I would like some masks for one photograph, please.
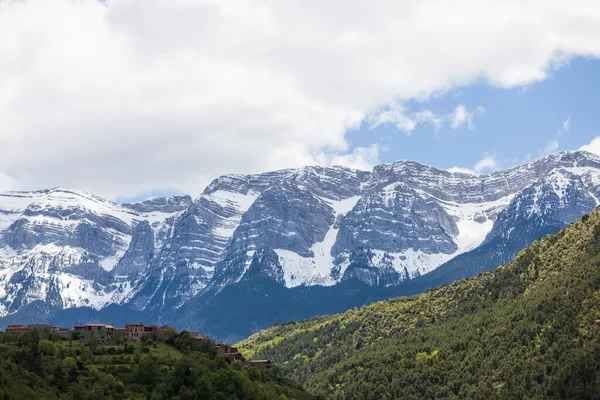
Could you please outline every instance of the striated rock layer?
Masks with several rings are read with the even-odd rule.
[[[88,306],[99,309],[113,303],[126,305],[134,309],[167,313],[206,293],[217,293],[231,285],[264,279],[282,287],[333,286],[343,282],[360,281],[374,288],[396,286],[436,270],[458,277],[491,268],[546,232],[557,230],[598,206],[600,195],[600,158],[585,152],[565,152],[551,155],[522,166],[486,175],[452,173],[407,160],[379,166],[368,172],[339,167],[308,167],[251,175],[227,175],[214,180],[195,201],[188,196],[153,199],[135,204],[117,204],[78,190],[58,188],[34,192],[0,192],[0,316],[12,314],[37,301],[58,309]]]

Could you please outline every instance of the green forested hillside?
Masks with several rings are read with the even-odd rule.
[[[338,399],[415,399],[432,398],[489,399],[500,398],[523,399],[600,399],[600,211],[596,211],[559,232],[537,241],[518,255],[509,265],[471,279],[457,282],[415,297],[395,299],[348,311],[342,314],[275,326],[252,336],[239,345],[246,354],[258,358],[269,358],[282,365],[286,374],[306,384],[307,390]]]
[[[292,382],[279,376],[277,372],[268,374],[254,367],[247,368],[240,362],[229,363],[224,357],[215,357],[214,350],[205,352],[190,350],[184,346],[161,343],[132,343],[115,346],[83,346],[77,341],[66,341],[55,338],[43,338],[35,331],[30,331],[21,336],[0,335],[0,400],[44,399],[87,400],[133,399],[138,400],[172,399],[183,400],[208,399],[310,399],[314,398]]]

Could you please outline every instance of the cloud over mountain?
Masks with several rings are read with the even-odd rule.
[[[577,7],[562,1],[505,2],[501,1],[383,2],[376,7],[368,1],[294,2],[239,0],[227,2],[207,0],[118,0],[103,2],[92,0],[0,1],[0,127],[0,185],[35,189],[59,184],[80,187],[112,198],[157,189],[166,189],[197,193],[210,177],[227,172],[251,172],[311,164],[342,163],[357,166],[372,164],[377,147],[353,149],[345,136],[348,129],[356,128],[367,115],[388,106],[478,82],[504,87],[527,85],[542,80],[573,56],[600,56],[599,5],[594,1],[581,1]]]

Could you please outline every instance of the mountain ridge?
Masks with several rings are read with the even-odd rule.
[[[61,187],[39,191],[0,193],[0,317],[16,313],[27,304],[41,300],[49,310],[88,306],[99,310],[113,302],[131,310],[149,312],[168,319],[190,314],[191,310],[230,302],[220,297],[223,288],[240,286],[238,296],[256,279],[266,278],[291,291],[275,291],[291,300],[297,295],[306,302],[308,294],[303,287],[332,287],[354,280],[370,286],[346,305],[360,305],[360,300],[386,293],[411,293],[494,268],[537,238],[561,228],[595,208],[600,196],[600,158],[588,152],[564,152],[550,155],[518,167],[485,175],[454,173],[408,160],[379,165],[369,172],[340,167],[305,167],[250,175],[232,174],[214,179],[198,197],[181,196],[118,204],[81,191]],[[258,328],[277,321],[266,315],[250,323]],[[317,315],[322,307],[313,303],[306,311]],[[482,256],[475,254],[483,246],[494,248]]]

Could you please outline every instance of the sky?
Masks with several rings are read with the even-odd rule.
[[[259,0],[0,0],[0,191],[41,189],[60,185],[78,188],[118,201],[175,193],[198,195],[213,178],[226,173],[251,173],[308,165],[342,165],[366,170],[379,163],[408,159],[455,171],[486,173],[527,162],[555,151],[585,149],[600,154],[600,130],[597,95],[600,88],[600,2],[585,0],[574,3],[561,0],[386,0],[304,1]]]
[[[399,159],[412,159],[442,168],[474,173],[488,173],[497,169],[508,168],[528,162],[553,152],[567,150],[577,150],[589,143],[600,134],[600,114],[597,110],[600,99],[600,60],[588,58],[575,58],[544,80],[530,85],[512,88],[500,88],[484,84],[477,84],[448,92],[424,101],[410,101],[405,104],[403,115],[431,115],[415,125],[396,120],[383,124],[373,123],[367,120],[359,129],[349,132],[347,137],[354,147],[364,147],[375,146],[379,149],[377,162],[392,162]],[[596,142],[588,151],[599,153],[600,142]],[[414,123],[420,118],[412,117]]]

